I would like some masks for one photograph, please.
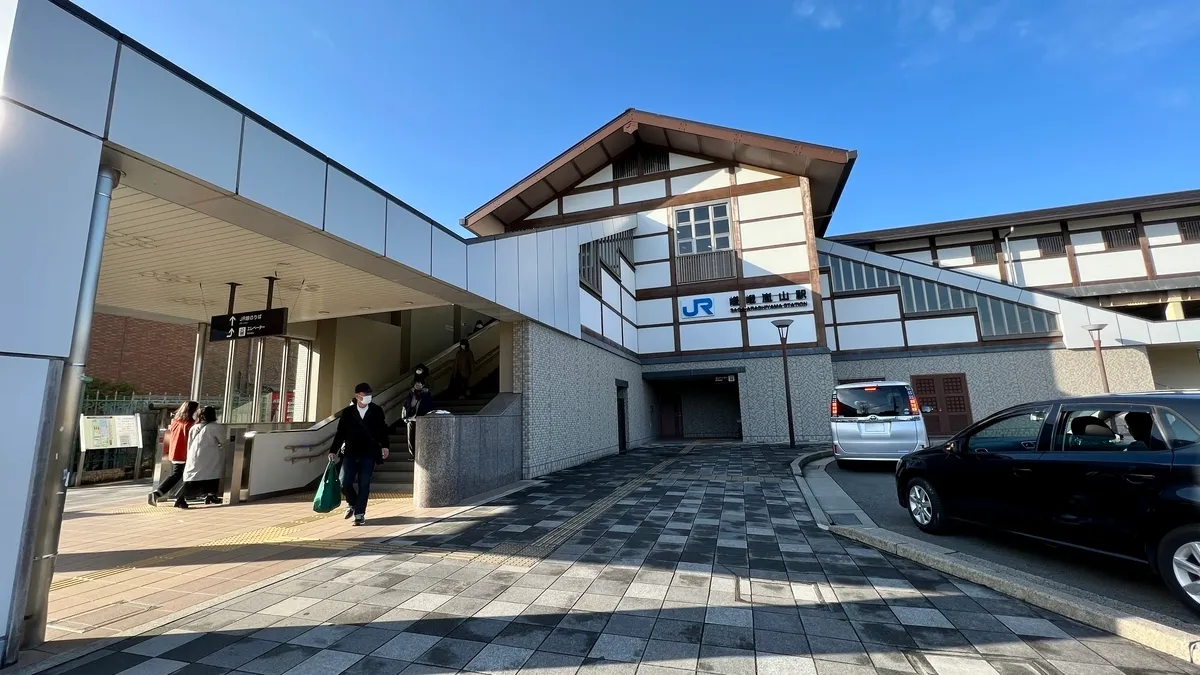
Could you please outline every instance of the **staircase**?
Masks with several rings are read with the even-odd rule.
[[[409,451],[405,426],[403,422],[398,422],[390,427],[389,459],[375,469],[372,482],[372,490],[382,493],[411,493],[414,475],[413,461]],[[455,415],[476,415],[496,396],[494,387],[487,386],[492,377],[489,376],[475,386],[472,398],[459,400],[445,396],[434,396],[434,409],[447,411]],[[498,371],[495,381],[498,385]]]

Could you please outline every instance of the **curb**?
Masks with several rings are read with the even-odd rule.
[[[822,459],[833,456],[833,450],[820,450],[799,455],[791,464],[792,473],[797,476],[804,476],[803,471],[804,467],[813,462]]]
[[[86,645],[60,653],[28,666],[4,668],[4,675],[36,675],[122,642],[130,638],[140,636],[180,620],[308,572],[312,570],[358,554],[352,548],[342,551],[330,550],[331,555],[313,561],[270,578],[178,611],[166,616],[128,629],[117,636],[97,639]],[[500,498],[545,483],[536,479],[520,481],[471,497],[463,504],[443,515],[426,522],[408,525],[390,534],[372,538],[364,541],[374,543],[386,541],[452,517]]]
[[[797,457],[791,464],[791,469],[795,480],[818,527],[827,530],[831,521],[820,505],[818,500],[804,477],[804,468],[809,464],[818,460],[833,456],[832,450],[821,450],[803,454]]]
[[[1067,586],[1039,578],[1021,571],[883,529],[830,525],[826,528],[831,532],[1018,599],[1035,606],[1064,616],[1094,628],[1105,631],[1191,663],[1200,663],[1200,636],[1177,620]]]

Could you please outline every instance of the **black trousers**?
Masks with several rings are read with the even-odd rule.
[[[183,478],[185,467],[185,463],[172,463],[172,472],[155,488],[154,492],[161,496],[166,496]]]

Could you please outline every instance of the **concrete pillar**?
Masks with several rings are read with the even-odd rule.
[[[499,340],[499,393],[514,393],[513,362],[514,356],[513,352],[514,342],[513,338],[514,334],[513,324],[509,322],[501,322],[497,329],[500,331]]]
[[[1169,291],[1165,314],[1166,320],[1173,321],[1183,320],[1185,317],[1183,307],[1183,299],[1181,291]]]

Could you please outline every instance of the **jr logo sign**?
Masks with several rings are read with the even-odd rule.
[[[681,305],[681,312],[684,317],[689,318],[694,318],[700,316],[714,316],[712,298],[697,298],[692,300],[690,307]]]

